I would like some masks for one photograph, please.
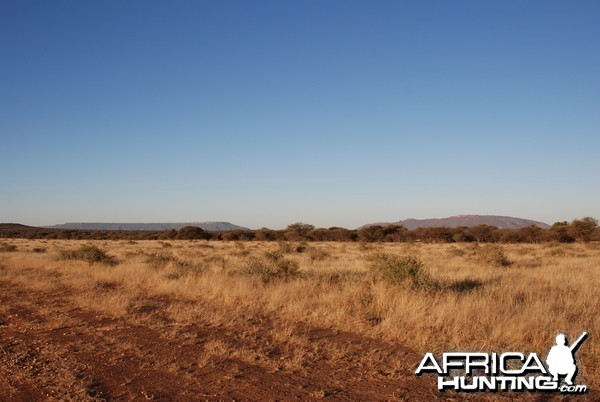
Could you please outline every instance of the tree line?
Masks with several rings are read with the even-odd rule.
[[[188,226],[178,230],[152,231],[119,231],[52,229],[39,228],[14,225],[0,228],[0,238],[59,239],[120,240],[186,240],[241,241],[310,241],[363,242],[418,242],[441,243],[466,242],[501,243],[526,243],[559,242],[563,243],[600,241],[600,230],[597,219],[587,217],[569,222],[557,222],[548,230],[534,225],[516,229],[502,229],[487,225],[479,225],[472,227],[429,227],[410,230],[402,226],[392,225],[383,226],[377,225],[366,226],[358,229],[348,229],[340,227],[320,228],[304,223],[295,223],[288,225],[286,229],[276,230],[265,228],[254,230],[206,231],[198,227]]]

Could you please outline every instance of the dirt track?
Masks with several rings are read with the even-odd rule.
[[[267,328],[270,324],[268,320],[250,319],[247,328],[210,327],[201,323],[183,326],[164,321],[157,312],[163,300],[143,300],[136,310],[137,316],[146,315],[146,320],[131,322],[100,315],[73,305],[68,297],[69,289],[60,288],[47,292],[32,292],[0,279],[0,303],[8,307],[0,317],[0,400],[13,401],[87,399],[126,400],[280,400],[284,399],[409,400],[430,400],[444,396],[437,393],[433,381],[427,378],[416,378],[413,374],[415,362],[421,358],[415,352],[371,339],[325,329],[296,327],[294,331],[308,338],[311,343],[330,350],[344,350],[339,358],[313,353],[305,361],[303,370],[287,369],[283,363],[291,357],[288,345],[269,338]],[[270,359],[267,365],[257,359],[257,363],[225,356],[210,356],[201,364],[205,343],[222,341],[234,348],[259,349]]]

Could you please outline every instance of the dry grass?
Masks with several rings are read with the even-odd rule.
[[[92,245],[107,253],[115,264],[92,264],[88,261],[58,259],[81,244],[74,241],[15,240],[0,253],[0,277],[39,292],[64,287],[74,303],[103,313],[142,321],[158,315],[183,325],[200,321],[232,328],[256,319],[272,321],[267,337],[290,345],[282,364],[299,370],[319,353],[342,357],[344,350],[318,350],[305,339],[292,334],[296,325],[308,325],[352,332],[401,344],[420,351],[511,351],[534,352],[545,357],[558,331],[564,331],[572,340],[585,330],[591,335],[578,352],[579,376],[591,389],[600,387],[600,344],[594,340],[600,333],[598,293],[600,286],[600,248],[597,244],[476,246],[465,244],[359,244],[329,243],[293,244],[172,241],[168,243],[156,241],[93,241]],[[234,345],[218,339],[206,343],[198,364],[203,365],[229,357],[255,362],[275,370],[279,366],[269,361],[267,345],[257,343],[255,347]],[[409,271],[397,273],[387,265],[374,276],[372,266],[374,259],[381,264],[409,263],[418,268],[413,280]],[[423,281],[436,286],[414,286]]]

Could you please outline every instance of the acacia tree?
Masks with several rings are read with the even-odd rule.
[[[277,232],[268,228],[263,227],[255,232],[255,237],[257,240],[266,241],[271,241],[276,240],[277,236]]]
[[[497,240],[498,227],[497,227],[484,224],[480,224],[470,228],[469,232],[471,233],[477,242],[493,242]]]
[[[590,217],[585,217],[580,220],[573,220],[568,229],[568,233],[574,238],[583,242],[588,242],[591,240],[592,236],[598,225],[598,221],[594,218]]]
[[[379,225],[371,225],[363,227],[358,230],[358,239],[363,242],[373,242],[382,241],[383,237],[384,237],[383,232],[383,227]]]
[[[523,237],[526,242],[534,243],[538,243],[542,240],[544,233],[543,229],[538,226],[534,225],[529,226],[518,229],[520,233]]]
[[[306,234],[316,228],[312,225],[299,222],[288,225],[285,232],[285,239],[291,241],[295,241],[306,240]]]
[[[212,236],[207,232],[202,229],[202,228],[194,226],[187,226],[182,228],[177,232],[176,239],[184,239],[188,240],[199,239],[208,239]]]
[[[297,232],[303,234],[305,234],[310,231],[315,229],[316,228],[312,225],[299,222],[288,225],[286,230],[291,231]]]

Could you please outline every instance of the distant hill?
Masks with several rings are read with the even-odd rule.
[[[243,230],[249,230],[247,228],[227,222],[194,222],[172,223],[83,223],[74,222],[50,226],[47,228],[60,229],[82,230],[125,231],[147,231],[178,230],[187,226],[196,226],[208,231],[226,231],[242,229]]]
[[[423,227],[461,227],[459,226],[471,227],[483,224],[500,228],[515,229],[535,225],[544,228],[551,228],[548,224],[541,222],[528,219],[504,216],[484,215],[458,215],[445,218],[419,219],[408,219],[395,222],[382,222],[364,225],[363,227],[377,225],[401,225],[410,230]]]
[[[0,230],[30,230],[39,229],[36,227],[34,227],[16,223],[0,223]]]

